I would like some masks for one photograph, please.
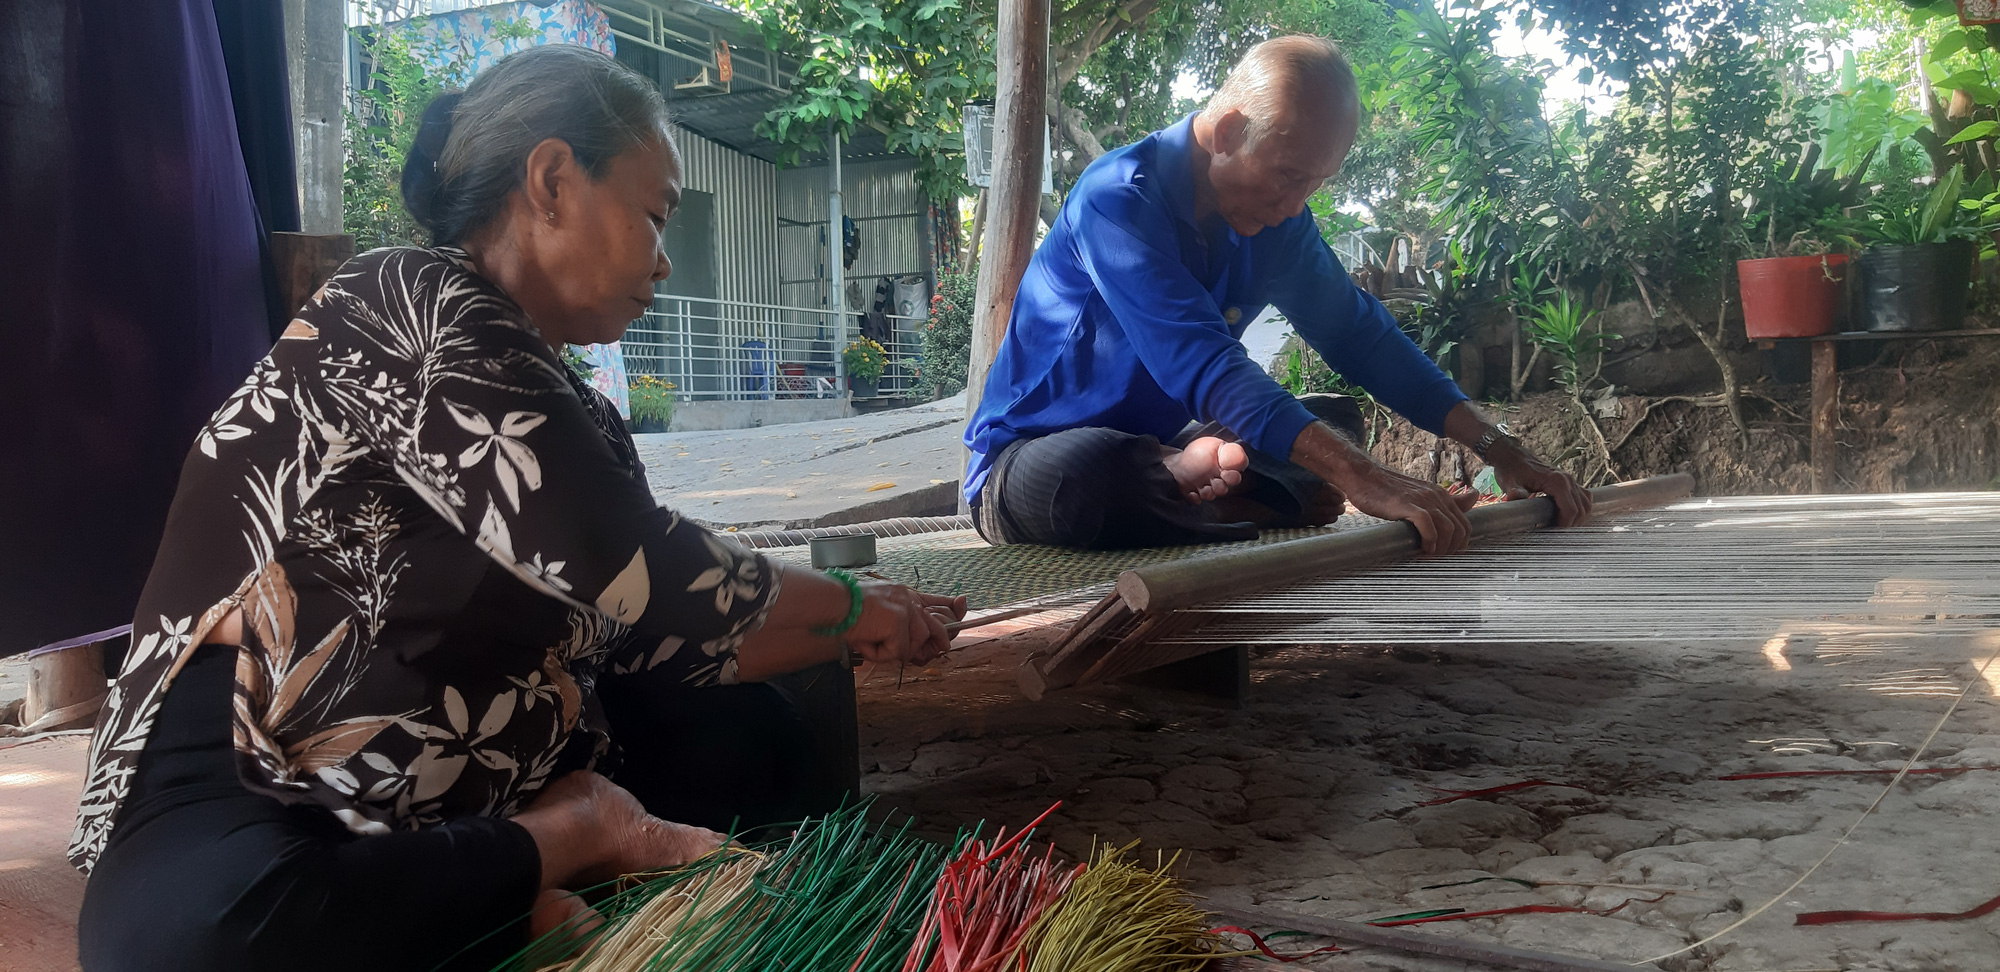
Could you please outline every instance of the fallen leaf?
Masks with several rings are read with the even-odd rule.
[[[791,499],[796,499],[798,494],[794,491],[788,491],[786,494],[786,498]]]
[[[931,479],[930,483],[934,485],[943,484],[947,481],[940,479]]]
[[[872,492],[895,488],[897,484],[893,482],[882,482],[867,488],[864,492]]]
[[[730,526],[725,528],[725,532],[738,532],[738,528],[735,526]]]

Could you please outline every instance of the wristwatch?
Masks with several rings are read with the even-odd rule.
[[[1505,441],[1519,448],[1520,440],[1510,434],[1504,425],[1495,425],[1487,429],[1473,445],[1472,449],[1476,456],[1482,460],[1486,460],[1489,450],[1498,442]]]

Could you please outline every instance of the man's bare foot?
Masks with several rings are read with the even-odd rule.
[[[1191,504],[1211,501],[1228,494],[1231,488],[1241,483],[1243,472],[1249,465],[1248,455],[1241,444],[1212,437],[1202,437],[1191,440],[1183,449],[1165,455],[1162,460]]]

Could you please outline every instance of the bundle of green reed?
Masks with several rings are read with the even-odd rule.
[[[909,950],[929,905],[930,889],[948,849],[909,834],[907,821],[893,829],[869,824],[866,802],[801,826],[791,839],[766,851],[772,858],[750,892],[770,899],[770,907],[755,926],[735,933],[739,947],[658,968],[699,969],[709,972],[766,972],[770,970],[826,970],[830,972],[893,972]]]
[[[669,972],[765,972],[772,969],[811,972],[894,972],[910,949],[929,906],[929,890],[948,850],[908,834],[908,822],[893,828],[871,825],[864,802],[801,824],[790,837],[751,851],[727,848],[683,867],[624,879],[593,905],[600,922],[583,918],[542,937],[501,967],[500,972]]]
[[[1120,848],[1100,846],[1093,861],[1030,929],[1020,949],[1028,972],[1199,972],[1213,959],[1238,954],[1226,950],[1220,937],[1209,929],[1208,918],[1169,872],[1179,855],[1151,870],[1123,859],[1135,844]]]
[[[994,836],[993,846],[969,836],[957,857],[946,863],[936,883],[929,911],[902,966],[902,972],[996,972],[1013,967],[1025,935],[1050,905],[1064,893],[1085,866],[1065,867],[1055,863],[1051,846],[1036,860],[1024,840],[1057,806],[1052,807],[1010,839],[1003,828]]]

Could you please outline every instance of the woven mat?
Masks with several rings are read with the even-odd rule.
[[[1088,603],[1103,596],[1121,572],[1134,567],[1225,550],[1270,544],[1310,536],[1356,529],[1381,521],[1351,512],[1332,527],[1266,530],[1255,540],[1211,544],[1126,550],[1079,550],[1033,545],[991,546],[969,529],[878,539],[878,562],[859,571],[932,593],[967,596],[969,609],[978,611],[1032,604],[1053,608]],[[802,566],[810,563],[808,546],[769,548],[762,552],[777,560]]]

